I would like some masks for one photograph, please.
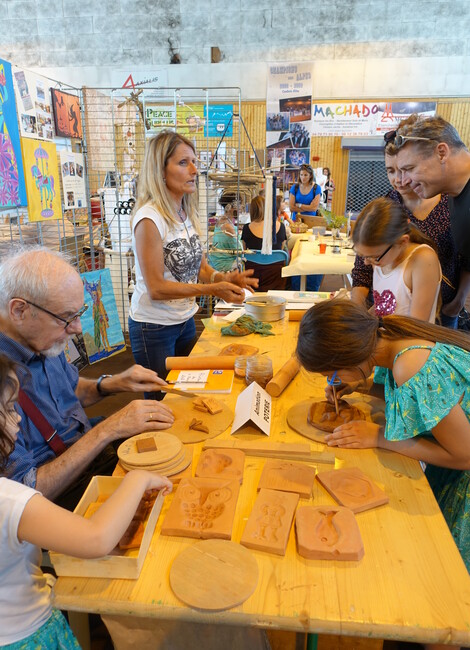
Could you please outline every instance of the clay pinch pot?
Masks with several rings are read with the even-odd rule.
[[[338,402],[339,415],[336,414],[335,405],[325,401],[313,402],[309,410],[307,420],[310,425],[325,432],[332,433],[336,427],[340,426],[354,420],[365,420],[366,417],[363,411],[351,405],[345,400],[340,399]]]

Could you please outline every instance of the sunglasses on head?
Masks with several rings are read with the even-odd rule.
[[[302,164],[300,168],[302,170],[306,170],[312,172],[313,170],[311,166],[306,164]]]
[[[392,130],[384,134],[385,145],[392,144],[399,148],[404,145],[407,140],[422,141],[434,141],[434,139],[430,138],[414,136],[405,136],[398,134],[396,130]]]

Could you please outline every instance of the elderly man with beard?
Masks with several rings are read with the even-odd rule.
[[[83,284],[80,276],[61,254],[42,247],[25,247],[2,259],[0,266],[0,353],[15,361],[21,386],[17,407],[22,419],[17,441],[6,470],[7,476],[38,490],[45,496],[73,510],[92,474],[110,474],[118,461],[112,442],[149,430],[169,428],[174,420],[173,412],[161,402],[150,400],[135,400],[92,428],[83,408],[95,403],[108,394],[157,390],[165,383],[152,371],[136,365],[115,376],[103,375],[98,381],[79,377],[77,369],[66,361],[64,350],[70,337],[81,332],[80,316],[85,312]]]

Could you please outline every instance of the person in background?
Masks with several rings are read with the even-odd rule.
[[[262,246],[264,222],[264,213],[265,201],[263,197],[257,196],[251,201],[250,208],[250,223],[244,225],[241,238],[245,248],[260,251]],[[258,287],[259,291],[267,291],[270,289],[277,289],[282,290],[285,286],[285,279],[281,277],[281,272],[284,262],[274,262],[270,264],[263,265],[247,260],[245,264],[246,269],[253,273],[253,276],[258,279],[259,283]],[[272,246],[272,250],[287,250],[286,243],[287,239],[285,225],[279,221],[276,221],[276,240]]]
[[[410,316],[422,320],[435,321],[437,304],[440,290],[441,272],[439,261],[433,242],[423,235],[416,227],[409,223],[406,213],[398,203],[385,198],[380,198],[372,201],[363,209],[356,222],[352,237],[355,251],[373,268],[373,286],[374,308],[376,316],[383,316],[392,314]]]
[[[289,208],[291,212],[291,218],[295,221],[301,220],[302,215],[311,216],[316,216],[321,197],[321,187],[315,183],[314,173],[312,167],[307,164],[303,164],[300,168],[298,182],[293,185],[290,190],[289,201]]]
[[[21,248],[2,258],[0,266],[0,352],[17,364],[17,373],[21,386],[18,410],[21,416],[20,432],[6,469],[8,477],[41,492],[44,496],[71,510],[76,506],[93,474],[111,475],[118,461],[115,447],[119,440],[146,431],[169,428],[175,419],[170,407],[155,401],[133,400],[123,408],[93,426],[83,409],[114,393],[159,390],[166,384],[154,372],[136,365],[114,376],[103,374],[98,380],[79,377],[77,369],[67,361],[64,350],[71,337],[82,332],[80,317],[86,310],[82,278],[61,253],[39,246]]]
[[[333,193],[335,189],[335,185],[331,176],[330,167],[323,167],[323,174],[326,178],[323,191],[323,200],[327,210],[331,210],[332,203]]]
[[[111,552],[126,531],[146,490],[162,490],[165,495],[172,491],[172,483],[168,478],[149,472],[139,470],[128,473],[118,488],[89,519],[72,513],[47,500],[38,490],[4,477],[2,473],[17,439],[21,417],[14,408],[19,391],[19,383],[13,362],[0,355],[0,531],[1,541],[0,570],[0,646],[10,648],[80,649],[79,645],[61,612],[51,606],[51,588],[40,568],[42,554],[41,548],[84,558],[99,558]]]
[[[238,233],[234,224],[234,212],[232,204],[229,203],[225,205],[224,213],[218,220],[215,227],[212,239],[211,251],[209,254],[209,264],[215,269],[222,272],[227,272],[236,269],[237,265],[237,251],[241,254],[242,246]],[[225,252],[218,253],[216,249],[221,249]],[[225,251],[233,251],[232,253]]]
[[[456,295],[460,271],[458,255],[451,231],[447,195],[438,195],[429,199],[423,199],[415,193],[409,185],[404,186],[397,162],[397,149],[391,141],[385,144],[385,165],[388,178],[393,188],[385,195],[402,206],[411,224],[417,228],[435,244],[442,270],[441,295],[442,306],[439,318],[442,325],[453,328],[457,327],[457,317],[448,317],[444,312],[444,306],[453,301]],[[352,273],[353,285],[351,298],[359,304],[365,304],[372,286],[372,279],[373,271],[371,266],[367,266],[361,256],[357,255]]]
[[[446,193],[449,197],[449,205],[451,229],[460,264],[460,276],[456,287],[457,291],[453,300],[443,305],[442,313],[451,318],[457,318],[464,305],[470,290],[470,153],[454,127],[442,118],[437,116],[425,118],[413,115],[400,123],[396,132],[386,134],[397,150],[397,164],[402,177],[402,186],[409,187],[422,199],[428,199],[440,193]]]
[[[371,388],[369,376],[374,366],[380,367],[374,380],[374,394],[385,396],[385,426],[365,421],[353,421],[338,427],[324,438],[328,445],[349,448],[380,448],[394,451],[426,463],[426,476],[468,570],[470,570],[470,380],[468,370],[470,366],[470,338],[464,334],[426,322],[401,316],[387,316],[379,318],[349,300],[333,300],[320,303],[309,310],[301,321],[297,347],[297,357],[306,370],[328,376],[335,373],[342,383],[337,389],[337,395],[342,396],[359,389],[368,392]],[[327,389],[327,397],[330,402],[334,400],[332,391]]]
[[[291,236],[292,232],[290,227],[292,222],[285,210],[285,203],[284,198],[280,195],[276,195],[276,206],[277,218],[280,223],[283,223],[286,230],[286,237],[288,241]]]
[[[133,355],[137,363],[156,372],[163,378],[167,375],[165,360],[167,356],[187,356],[196,342],[196,330],[194,316],[198,309],[195,297],[209,295],[231,302],[242,302],[245,296],[245,287],[257,287],[257,280],[251,277],[252,271],[241,272],[237,270],[222,272],[210,266],[206,260],[200,240],[197,210],[197,157],[193,144],[183,136],[170,131],[163,131],[147,142],[142,171],[139,177],[139,188],[137,200],[131,220],[133,250],[135,255],[136,282],[129,313],[129,333]],[[146,393],[146,398],[161,399],[161,393]]]

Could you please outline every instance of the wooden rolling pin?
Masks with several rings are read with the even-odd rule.
[[[300,321],[306,312],[308,310],[297,310],[293,309],[295,310],[288,310],[287,312],[289,319],[289,321],[295,322],[296,321]]]
[[[300,368],[300,364],[296,358],[292,356],[282,367],[266,385],[266,390],[268,394],[274,397],[278,397],[297,374]]]
[[[233,369],[236,356],[206,356],[196,357],[190,356],[188,357],[166,357],[166,366],[167,370],[175,369],[179,370],[214,369]]]

